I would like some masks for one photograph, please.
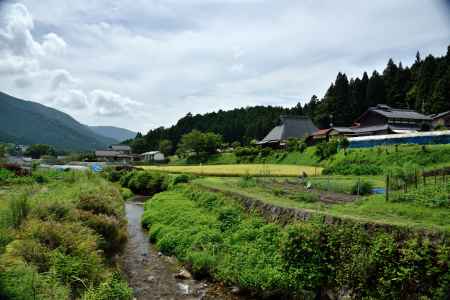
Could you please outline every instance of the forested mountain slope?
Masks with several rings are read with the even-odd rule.
[[[52,145],[58,149],[71,150],[92,150],[98,148],[103,148],[117,141],[97,134],[86,126],[78,122],[70,116],[60,111],[34,102],[18,99],[0,92],[0,142],[11,142],[21,144],[32,144],[39,143]]]

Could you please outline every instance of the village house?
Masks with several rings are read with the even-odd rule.
[[[151,152],[146,152],[141,154],[140,156],[143,162],[164,162],[165,158],[164,154],[159,151],[149,151]]]
[[[136,161],[140,158],[136,155],[131,154],[131,147],[127,145],[112,145],[106,150],[96,150],[95,153],[96,157],[98,161],[113,162],[119,162],[128,163],[132,161]]]
[[[450,129],[450,111],[447,111],[445,112],[429,116],[432,120],[432,124],[433,128],[435,128],[439,126],[443,126]]]
[[[288,139],[293,138],[304,138],[310,135],[318,130],[311,120],[311,119],[305,116],[284,115],[280,117],[281,124],[273,128],[262,140],[257,143],[258,145],[274,147],[281,147],[285,146]]]
[[[355,120],[352,127],[335,127],[319,130],[315,132],[308,137],[308,142],[312,144],[322,141],[327,141],[331,138],[336,137],[355,137],[381,135],[408,133],[414,133],[431,129],[432,125],[432,118],[417,112],[413,110],[392,108],[386,105],[380,104],[374,107],[370,107],[368,110]]]

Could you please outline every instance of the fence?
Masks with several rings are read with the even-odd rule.
[[[385,193],[386,201],[395,201],[403,192],[403,194],[415,192],[424,192],[432,190],[436,190],[450,192],[450,187],[449,183],[450,175],[450,169],[446,168],[446,169],[430,171],[420,171],[416,170],[412,171],[403,171],[399,174],[391,173],[386,176],[386,182]]]

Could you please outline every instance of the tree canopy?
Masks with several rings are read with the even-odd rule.
[[[275,126],[279,124],[279,118],[281,114],[293,115],[308,115],[318,128],[327,128],[332,124],[336,126],[350,126],[354,120],[371,106],[378,104],[386,104],[396,108],[409,108],[425,114],[432,114],[450,110],[450,45],[446,55],[442,57],[427,56],[424,60],[418,52],[415,61],[410,67],[405,67],[400,63],[395,63],[391,58],[387,63],[386,68],[380,73],[376,71],[370,73],[364,72],[361,77],[349,78],[343,73],[338,73],[335,81],[333,81],[322,99],[314,95],[305,105],[299,103],[289,109],[279,106],[259,106],[240,108],[227,111],[220,110],[216,112],[195,115],[188,113],[174,125],[168,128],[161,127],[151,130],[144,136],[139,135],[131,144],[133,148],[139,148],[138,153],[158,149],[161,140],[170,140],[173,145],[178,145],[182,136],[194,130],[205,132],[213,132],[222,136],[224,142],[230,144],[236,141],[246,146],[253,140],[260,140]]]

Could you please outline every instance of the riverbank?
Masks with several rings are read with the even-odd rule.
[[[215,299],[230,300],[236,300],[238,298],[217,284],[211,283],[205,280],[201,281],[195,280],[186,272],[181,264],[173,257],[162,255],[149,241],[148,233],[141,227],[141,217],[144,211],[143,204],[141,201],[145,201],[146,197],[137,196],[129,200],[125,205],[126,216],[128,221],[128,242],[126,246],[120,263],[130,285],[134,292],[134,297],[139,300],[180,299],[193,299],[211,300]]]

